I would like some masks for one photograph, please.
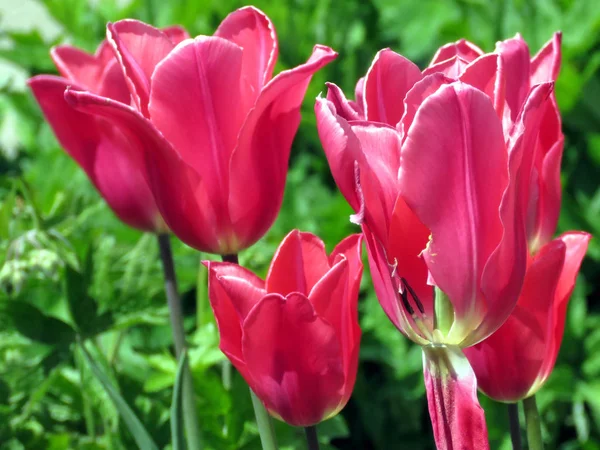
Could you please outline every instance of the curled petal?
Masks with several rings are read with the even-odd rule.
[[[64,77],[86,90],[94,91],[98,90],[100,78],[104,69],[104,65],[95,55],[91,55],[77,48],[67,45],[61,45],[52,48],[50,54],[60,74]]]
[[[132,96],[134,103],[144,116],[148,118],[148,106],[150,91],[150,79],[157,64],[174,48],[174,44],[164,32],[158,29],[137,20],[127,19],[107,24],[107,39],[110,44],[121,67]]]
[[[404,112],[404,98],[413,85],[422,78],[419,68],[409,60],[389,49],[384,49],[377,54],[365,78],[364,89],[365,112],[366,120],[385,123],[394,126],[400,121]]]
[[[460,56],[455,56],[451,58],[432,65],[425,69],[422,74],[425,76],[436,73],[441,73],[450,78],[456,81],[464,71],[467,66],[468,66],[469,62]]]
[[[202,262],[207,266],[209,273],[208,285],[209,293],[209,298],[215,317],[219,331],[220,339],[219,348],[247,380],[249,377],[242,350],[242,322],[233,302],[219,281],[219,273],[224,271],[231,272],[231,268],[220,263],[216,263],[211,261]]]
[[[409,92],[408,92],[404,101],[405,105],[404,115],[396,127],[399,132],[401,132],[402,138],[404,140],[410,127],[413,123],[416,112],[426,98],[438,90],[442,86],[445,84],[449,84],[454,81],[441,73],[435,73],[424,76],[422,80],[416,83]]]
[[[517,37],[496,43],[496,52],[502,56],[502,66],[504,69],[506,84],[506,89],[505,93],[506,99],[507,114],[512,122],[516,121],[518,115],[530,89],[530,68],[529,49],[526,42],[517,33]]]
[[[243,48],[242,69],[243,76],[246,77],[252,89],[252,100],[247,102],[252,105],[263,87],[270,81],[277,58],[278,52],[278,44],[274,26],[268,17],[260,10],[252,6],[248,6],[239,9],[228,15],[219,26],[214,35],[228,40]]]
[[[560,70],[561,60],[561,52],[562,32],[556,32],[553,36],[531,60],[531,84],[533,85],[550,81],[556,81]]]
[[[504,97],[505,87],[504,71],[502,65],[502,58],[496,54],[489,54],[479,57],[467,66],[462,74],[459,78],[459,80],[479,89],[488,95],[492,101],[499,117],[502,118],[505,99]]]
[[[238,314],[240,323],[244,321],[251,309],[266,295],[265,284],[263,281],[250,271],[236,264],[228,263],[211,262],[211,264],[205,263],[216,276],[212,282],[217,282],[228,296],[233,306]]]
[[[431,66],[456,56],[460,57],[469,63],[485,53],[482,50],[474,44],[463,39],[461,39],[455,42],[447,44],[439,48],[429,65]]]
[[[329,271],[330,267],[323,242],[317,237],[310,233],[305,233],[294,230],[284,238],[274,256],[266,278],[266,290],[270,293],[278,293],[284,295],[293,292],[298,292],[307,295],[318,281]]]
[[[291,146],[300,122],[300,107],[312,75],[338,55],[328,47],[316,46],[307,63],[280,73],[265,86],[258,98],[255,106],[248,115],[238,135],[238,144],[231,157],[229,172],[237,174],[229,180],[230,185],[229,208],[231,219],[238,238],[245,246],[249,246],[261,237],[272,224],[281,206]]]
[[[327,99],[333,104],[335,113],[348,121],[351,120],[360,120],[362,117],[352,104],[346,98],[342,90],[336,85],[332,83],[326,83],[328,89],[327,94]]]
[[[340,344],[333,327],[323,319],[317,316],[309,300],[299,293],[292,293],[285,298],[275,294],[268,295],[251,311],[243,326],[243,353],[251,379],[247,381],[270,412],[290,424],[297,426],[308,426],[316,424],[336,413],[340,407],[340,394],[345,381]]]

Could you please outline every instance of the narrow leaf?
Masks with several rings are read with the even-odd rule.
[[[79,347],[81,347],[84,357],[89,365],[94,375],[102,385],[106,392],[110,397],[138,446],[142,450],[158,450],[158,447],[152,439],[150,435],[139,419],[118,392],[112,384],[105,373],[99,368],[83,344]]]

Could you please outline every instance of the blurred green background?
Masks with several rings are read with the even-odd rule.
[[[24,84],[28,76],[56,71],[47,53],[52,44],[68,42],[92,52],[104,35],[105,23],[130,16],[159,26],[182,24],[193,34],[211,34],[224,16],[244,3],[232,0],[0,0],[0,449],[135,449],[130,434],[82,357],[79,341],[84,339],[96,362],[101,365],[161,446],[169,445],[169,403],[177,364],[170,352],[171,341],[155,238],[127,228],[116,220],[79,168],[63,153]],[[276,224],[263,240],[240,256],[242,263],[263,274],[278,242],[292,227],[318,233],[330,249],[347,234],[360,231],[347,220],[351,211],[335,188],[318,140],[313,111],[314,99],[329,80],[338,84],[350,95],[379,48],[390,47],[425,66],[438,46],[465,36],[489,52],[497,41],[521,32],[534,54],[555,30],[563,30],[563,63],[557,89],[567,139],[563,163],[564,194],[560,230],[581,229],[600,236],[600,11],[597,0],[257,0],[254,4],[265,11],[276,25],[280,44],[279,70],[304,62],[315,42],[329,45],[341,53],[339,59],[315,75],[305,99],[302,124],[295,141],[283,208]],[[398,333],[381,311],[366,273],[360,303],[363,338],[359,372],[354,395],[340,416],[318,426],[325,449],[433,449],[421,371],[421,351]],[[600,449],[600,320],[599,293],[600,243],[593,239],[570,304],[564,341],[555,372],[538,395],[547,449]],[[203,430],[211,449],[258,449],[259,443],[246,388],[237,373],[230,393],[222,389],[218,338],[206,296],[206,274],[199,269],[199,261],[206,257],[174,241],[178,274],[182,292]],[[481,399],[486,411],[492,448],[509,449],[505,406]],[[279,440],[283,448],[304,448],[302,431],[278,423]]]

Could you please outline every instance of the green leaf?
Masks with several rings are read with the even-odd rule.
[[[173,393],[172,402],[170,410],[171,416],[171,424],[172,442],[173,450],[185,450],[186,446],[185,443],[183,427],[183,414],[182,395],[184,371],[187,359],[187,353],[184,351],[181,355],[178,367]]]
[[[150,435],[133,411],[121,396],[109,380],[107,376],[98,366],[94,361],[84,345],[81,345],[84,357],[90,368],[96,377],[100,382],[115,405],[119,413],[133,437],[138,446],[142,450],[158,450],[158,447],[152,439]]]

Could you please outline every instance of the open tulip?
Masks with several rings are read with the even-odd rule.
[[[108,25],[107,38],[116,56],[131,97],[131,104],[79,89],[69,89],[65,94],[66,101],[77,110],[101,117],[137,148],[144,148],[138,157],[145,159],[150,187],[163,218],[174,234],[187,244],[200,250],[220,254],[235,254],[256,242],[271,226],[281,206],[291,145],[300,122],[300,107],[309,82],[314,73],[337,56],[329,47],[317,45],[307,63],[271,76],[279,52],[274,26],[266,15],[254,7],[244,7],[230,14],[220,25],[213,36],[199,36],[176,44],[162,31],[140,22],[128,20]]]
[[[488,55],[464,40],[440,48],[430,67],[421,72],[412,62],[388,49],[379,51],[365,78],[357,83],[356,102],[348,101],[340,89],[331,84],[326,98],[317,99],[316,108],[318,131],[336,183],[356,213],[352,220],[362,225],[366,240],[373,283],[382,307],[399,330],[424,348],[424,367],[431,416],[438,448],[487,448],[487,434],[483,413],[477,401],[475,376],[461,349],[476,344],[497,330],[512,312],[523,284],[527,262],[527,221],[529,196],[540,179],[536,171],[543,170],[539,148],[548,149],[561,127],[545,130],[546,118],[558,115],[553,97],[553,83],[527,76],[516,88],[511,77],[513,63],[501,48]],[[512,113],[515,103],[509,95],[526,85],[526,92],[515,117]]]
[[[104,40],[93,55],[71,46],[61,45],[52,49],[51,56],[62,77],[41,74],[32,78],[27,82],[60,143],[74,160],[81,166],[107,203],[119,218],[128,225],[146,231],[165,231],[166,227],[159,213],[146,178],[145,161],[140,143],[129,138],[107,122],[77,111],[65,101],[64,94],[67,88],[91,92],[111,101],[129,104],[130,95],[118,62],[108,42]],[[189,36],[181,27],[170,27],[161,31],[173,46]]]
[[[316,236],[294,230],[284,239],[274,257],[264,282],[249,271],[233,263],[206,262],[209,269],[209,295],[220,333],[220,348],[238,370],[272,415],[294,426],[311,426],[337,414],[346,404],[351,395],[357,372],[360,335],[357,312],[358,293],[362,271],[360,235],[354,235],[343,240],[328,257],[323,244]]]

